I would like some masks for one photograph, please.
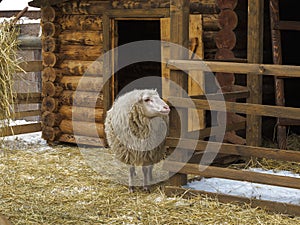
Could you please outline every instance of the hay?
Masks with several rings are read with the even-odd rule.
[[[223,204],[213,199],[198,197],[188,200],[178,198],[167,198],[159,186],[155,186],[151,194],[146,194],[140,191],[133,194],[129,194],[126,186],[121,185],[106,178],[89,167],[83,157],[78,148],[58,146],[40,151],[40,146],[30,146],[30,149],[18,150],[7,149],[0,151],[0,212],[9,218],[13,224],[90,224],[250,224],[300,224],[300,218],[291,218],[282,215],[265,213],[265,211],[251,208],[246,205]],[[94,149],[86,149],[92,153]],[[107,170],[115,169],[107,166]]]
[[[13,91],[13,86],[14,84],[13,79],[14,74],[18,71],[24,71],[20,67],[21,59],[17,55],[17,51],[19,30],[15,23],[17,21],[11,20],[13,21],[5,21],[0,24],[0,128],[7,128],[9,125],[9,119],[13,118],[14,114],[14,103],[15,95]],[[4,136],[2,134],[5,129],[0,129],[0,136]]]

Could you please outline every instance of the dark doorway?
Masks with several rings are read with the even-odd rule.
[[[117,95],[134,89],[154,88],[161,92],[161,79],[153,79],[153,82],[149,82],[149,79],[142,80],[140,79],[152,76],[157,77],[161,77],[161,62],[152,62],[148,61],[146,62],[141,62],[126,66],[120,70],[115,74],[115,86]],[[160,20],[117,20],[117,46],[120,46],[129,43],[137,41],[150,40],[160,40]],[[161,48],[154,47],[158,49],[152,49],[154,54],[156,54],[156,58],[160,59],[161,55]],[[122,54],[118,53],[117,59],[117,63],[129,56]],[[143,52],[143,49],[140,49],[141,53],[149,54],[149,52]],[[138,80],[139,78],[139,82],[133,82]],[[130,54],[129,52],[124,54]]]

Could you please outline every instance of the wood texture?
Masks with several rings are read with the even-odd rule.
[[[20,67],[26,72],[40,72],[43,68],[43,66],[42,61],[38,60],[36,61],[29,61],[21,63],[20,62]],[[19,71],[22,72],[24,71]]]
[[[281,34],[280,30],[279,30],[274,27],[280,22],[279,13],[279,1],[277,0],[270,0],[270,14],[271,30],[273,61],[274,64],[282,64],[282,53],[281,38]],[[274,77],[275,91],[275,101],[276,105],[283,106],[285,105],[284,88],[284,80],[277,77]],[[287,147],[287,138],[286,127],[280,124],[278,124],[277,131],[277,141],[280,149],[286,149]],[[279,118],[278,117],[277,122],[278,123],[279,122]]]
[[[74,119],[75,120],[82,121],[93,122],[104,123],[103,113],[103,109],[99,109],[84,107],[77,107],[67,106],[63,105],[59,110],[59,111],[64,118],[70,120]]]
[[[63,118],[61,114],[59,113],[54,113],[47,111],[42,114],[42,119],[41,117],[42,124],[43,126],[54,127],[59,125]]]
[[[197,152],[202,152],[206,150],[208,143],[214,149],[219,149],[217,154],[221,154],[236,155],[250,157],[264,158],[276,160],[280,160],[292,162],[300,162],[300,154],[298,151],[288,150],[284,150],[268,148],[253,146],[249,146],[233,144],[224,143],[220,144],[221,143],[210,142],[199,140],[197,140],[196,147],[192,139],[184,139],[174,138],[168,137],[166,143],[166,145],[170,147],[178,147],[178,148],[194,150]]]
[[[68,134],[64,134],[60,136],[59,141],[62,142],[71,143],[79,145],[94,146],[101,147],[105,147],[105,140],[102,138],[97,138],[93,137],[83,136],[76,135],[76,138],[74,135]]]
[[[101,61],[94,61],[74,60],[64,60],[57,66],[61,69],[62,69],[64,75],[75,75],[79,76],[85,74],[85,75],[94,76],[102,76],[103,74],[103,62]]]
[[[57,22],[62,25],[61,26],[63,30],[82,31],[99,31],[103,30],[102,18],[96,15],[64,15],[57,18]]]
[[[58,49],[59,45],[57,40],[52,37],[42,37],[42,47],[43,51],[48,52],[54,52]]]
[[[181,173],[198,175],[202,177],[209,177],[207,178],[213,177],[243,181],[272,185],[291,188],[295,188],[300,189],[300,185],[299,178],[295,178],[291,177],[276,175],[267,174],[249,171],[222,168],[211,166],[202,166],[198,164],[183,163],[179,162],[169,161],[164,161],[163,169],[170,171],[176,172],[180,168]]]
[[[48,96],[46,97],[44,97],[42,101],[42,105],[41,107],[42,111],[56,112],[58,108],[58,102],[55,98]]]
[[[249,63],[262,63],[263,59],[263,32],[264,10],[264,2],[260,0],[248,0],[248,35],[247,58]],[[247,145],[255,145],[259,146],[262,142],[261,138],[262,118],[259,116],[251,115],[247,115],[247,133],[246,137],[247,141]],[[247,100],[248,103],[261,104],[262,102],[262,76],[255,74],[248,74],[247,79],[247,85],[250,92],[250,96]]]
[[[28,124],[22,125],[18,125],[6,128],[1,131],[1,134],[3,137],[6,136],[22,134],[37,132],[41,131],[41,123],[39,122],[37,123]]]
[[[75,45],[61,45],[59,51],[59,56],[61,59],[68,60],[75,60],[92,61],[97,60],[103,53],[103,46],[95,46]]]
[[[96,46],[102,46],[103,42],[103,35],[102,31],[77,31],[71,30],[73,31],[64,31],[57,37],[59,38],[62,45],[80,45],[95,46],[95,48],[99,48]]]
[[[223,10],[228,9],[234,10],[236,8],[238,1],[239,0],[216,0],[216,4],[218,7],[219,8]]]
[[[59,128],[57,127],[50,127],[44,126],[42,129],[42,138],[48,141],[52,141],[51,142],[58,140],[58,139],[61,134],[61,132]]]
[[[101,77],[97,77],[77,76],[64,76],[61,80],[60,82],[64,88],[65,90],[82,91],[87,91],[98,92],[102,91],[103,85],[103,78]]]
[[[218,21],[221,28],[223,29],[225,28],[233,30],[237,27],[238,23],[238,19],[237,15],[234,11],[229,9],[224,9],[226,10],[221,10],[221,11],[218,17]]]
[[[50,22],[46,22],[41,25],[42,29],[42,33],[44,37],[56,37],[60,34],[61,30],[61,27],[57,24]]]
[[[47,81],[42,83],[42,96],[58,97],[63,91],[63,87],[56,83],[54,83],[50,81]]]
[[[103,124],[99,123],[90,122],[66,120],[62,120],[62,121],[59,126],[60,130],[65,134],[74,134],[74,131],[75,130],[76,135],[80,135],[90,137],[98,137],[103,138],[104,136],[104,128]],[[95,127],[95,130],[96,132],[91,128]],[[74,125],[76,128],[74,129]]]
[[[57,10],[50,6],[46,6],[41,8],[41,20],[44,22],[54,22],[55,19],[57,15]]]
[[[42,71],[42,78],[43,82],[47,82],[48,81],[53,82],[58,81],[62,78],[62,74],[61,74],[62,72],[58,69],[51,67],[45,67]]]
[[[60,101],[62,105],[71,106],[85,107],[92,108],[103,108],[103,95],[96,92],[90,92],[76,91],[78,92],[72,91],[63,91],[63,92],[59,98]]]
[[[201,62],[184,60],[168,60],[168,68],[175,70],[180,70],[177,68],[181,68],[186,71],[193,70],[200,70],[208,72],[219,72],[234,73],[249,74],[249,76],[253,76],[253,74],[258,75],[266,75],[288,77],[300,77],[300,66],[280,65],[266,64],[244,63],[225,62],[207,61]],[[207,66],[203,66],[203,62]]]
[[[184,98],[176,97],[169,97],[168,100],[169,104],[175,107],[184,108],[192,108],[194,107],[205,110],[209,110],[225,112],[225,111],[230,112],[247,114],[259,116],[280,117],[285,118],[296,119],[300,119],[300,109],[298,108],[286,107],[266,105],[256,104],[244,103],[226,102],[216,101],[212,100],[208,102],[207,100],[193,99],[192,103],[188,100]],[[224,103],[226,107],[224,109]]]
[[[170,34],[171,32],[170,40],[174,43],[186,48],[188,48],[189,36],[189,13],[190,5],[189,7],[190,0],[175,0],[170,2]],[[184,110],[177,111],[177,114],[173,109],[170,114],[170,121],[174,121],[170,125],[170,131],[169,135],[173,137],[179,137],[182,132],[186,132],[188,128],[187,119],[187,112]],[[180,90],[172,85],[170,87],[170,96],[175,96],[179,97],[183,96],[183,90],[187,91],[188,85],[188,80],[186,75],[181,71],[174,71],[170,70],[170,80],[183,89]],[[178,173],[173,175],[170,179],[170,183],[175,186],[179,186],[187,183],[187,175]],[[175,49],[171,49],[171,54],[172,58],[177,59],[188,59],[189,56],[184,54],[180,52]],[[184,154],[180,154],[176,156],[178,161],[184,161],[188,155]]]
[[[102,14],[110,8],[110,1],[92,1],[84,0],[79,2],[73,1],[69,1],[62,5],[61,9],[64,14],[67,15],[76,15],[80,14],[89,15],[100,15]]]

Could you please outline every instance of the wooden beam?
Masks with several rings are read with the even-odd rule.
[[[110,10],[107,12],[105,13],[111,18],[115,18],[119,19],[126,18],[165,18],[170,17],[170,12],[169,8],[151,8],[146,10],[144,9],[132,9],[128,10],[120,9],[114,9]]]
[[[92,146],[105,147],[105,142],[103,138],[98,138],[86,136],[80,136],[76,135],[76,138],[74,135],[68,134],[64,134],[60,136],[59,141],[62,142],[70,143],[80,145]]]
[[[261,75],[278,76],[285,77],[300,78],[300,66],[282,65],[267,64],[245,63],[224,62],[208,61],[203,61],[181,60],[169,60],[167,66],[172,70],[182,70],[186,71],[197,70],[208,72],[218,72],[233,73],[248,74],[250,77],[253,74]]]
[[[188,49],[189,45],[189,20],[190,0],[171,0],[170,3],[170,40],[171,42],[180,46],[183,48]],[[182,97],[184,94],[184,90],[187,94],[188,88],[188,78],[183,71],[170,71],[170,80],[174,82],[170,82],[169,92],[170,96]],[[176,137],[180,137],[182,132],[187,132],[188,130],[187,110],[185,109],[183,110],[177,110],[177,114],[173,109],[170,114],[170,121],[174,121],[170,125],[170,136]],[[178,173],[170,178],[170,183],[175,186],[186,184],[187,180],[187,175]],[[189,56],[187,51],[184,53],[178,49],[172,48],[170,54],[173,59],[188,59]],[[178,161],[186,161],[187,155],[183,153],[175,156]]]
[[[21,63],[20,62],[20,67],[26,72],[39,72],[43,70],[43,68],[42,61],[38,60],[39,61],[29,61]],[[17,72],[21,72],[23,71],[19,71]]]
[[[13,118],[18,119],[26,117],[36,116],[40,116],[41,114],[41,110],[32,110],[28,111],[24,111],[15,113]]]
[[[22,134],[37,132],[41,131],[41,124],[39,121],[38,123],[26,124],[22,125],[18,125],[6,128],[0,132],[2,136],[6,136]]]
[[[30,36],[19,36],[18,39],[19,43],[19,47],[23,50],[40,50],[42,46],[41,42],[41,38],[40,37]]]
[[[41,103],[42,99],[41,98],[41,93],[37,93],[39,92],[35,93],[16,93],[16,97],[14,101],[14,103],[19,104],[28,104],[37,103]]]
[[[219,202],[226,203],[244,203],[251,206],[251,207],[256,208],[258,207],[265,210],[272,212],[291,215],[292,216],[300,216],[300,206],[298,205],[291,204],[271,201],[266,200],[254,199],[255,198],[250,199],[245,197],[229,195],[217,193],[207,192],[206,191],[194,190],[183,188],[176,187],[166,186],[164,190],[164,193],[169,197],[179,196],[185,198],[189,198],[201,195],[209,197],[213,199],[217,198]]]
[[[278,28],[280,30],[287,30],[300,31],[300,21],[279,21]]]
[[[246,181],[256,183],[285,187],[292,188],[300,189],[300,178],[289,177],[285,176],[268,174],[249,171],[243,170],[239,170],[209,166],[202,166],[198,164],[185,163],[165,160],[163,165],[163,169],[170,171],[176,172],[179,170],[180,173],[189,174],[200,175],[198,176],[210,178],[213,177],[220,178],[229,179],[241,181]]]
[[[248,40],[247,55],[247,59],[249,63],[263,63],[263,37],[264,5],[264,1],[258,0],[248,0]],[[252,115],[247,115],[246,141],[248,145],[258,146],[261,145],[262,118],[260,116]],[[247,86],[250,92],[250,96],[247,100],[248,103],[261,104],[262,102],[262,77],[256,74],[252,74],[247,77]]]
[[[237,113],[250,114],[258,116],[262,116],[277,117],[295,119],[300,119],[300,108],[285,107],[277,106],[264,105],[245,103],[227,102],[211,100],[211,101],[206,100],[196,99],[191,100],[186,98],[173,97],[169,97],[168,100],[169,104],[175,107],[180,108],[194,108],[206,110],[226,112],[233,112]]]
[[[195,147],[194,143],[195,143],[193,139],[183,139],[168,137],[166,143],[167,146],[172,147],[176,147],[185,149],[194,150],[197,152],[203,152],[206,148],[208,144],[216,149],[219,148],[218,154],[222,154],[235,155],[241,156],[252,157],[251,156],[259,158],[266,158],[276,160],[288,161],[293,162],[300,162],[300,151],[285,150],[266,148],[254,146],[239,145],[233,144],[224,143],[220,145],[220,143],[210,142],[199,140],[198,139]]]

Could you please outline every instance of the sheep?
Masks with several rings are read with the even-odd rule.
[[[148,192],[150,191],[150,183],[152,180],[152,175],[153,165],[161,161],[165,155],[165,146],[164,140],[168,130],[169,116],[170,108],[159,96],[156,90],[150,89],[144,89],[140,90],[133,90],[117,98],[110,110],[107,111],[105,122],[105,133],[108,144],[115,156],[115,158],[123,163],[130,165],[129,172],[129,191],[134,193],[134,184],[133,180],[135,175],[135,166],[142,166],[143,178],[143,189]]]
[[[4,216],[1,214],[0,215],[0,225],[12,225],[10,221]]]

